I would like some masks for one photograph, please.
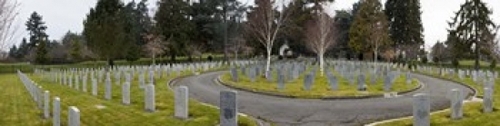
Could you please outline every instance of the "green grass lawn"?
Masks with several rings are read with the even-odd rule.
[[[240,72],[239,75],[239,81],[237,82],[232,81],[230,73],[227,73],[221,76],[221,81],[225,84],[238,88],[242,88],[259,92],[267,92],[287,96],[303,98],[322,98],[329,97],[352,96],[359,96],[380,95],[384,93],[383,86],[383,79],[379,78],[375,84],[369,84],[370,80],[370,76],[366,76],[366,80],[368,87],[367,92],[361,92],[357,90],[357,81],[353,84],[349,84],[348,80],[340,77],[339,73],[332,73],[337,77],[338,85],[338,90],[331,90],[326,75],[320,76],[319,71],[316,75],[314,83],[309,91],[303,90],[303,82],[305,74],[301,74],[299,78],[285,83],[285,87],[283,90],[279,90],[277,81],[272,82],[268,82],[264,77],[257,77],[255,82],[250,81],[252,80]],[[394,82],[392,90],[396,92],[407,91],[418,87],[418,82],[414,79],[411,84],[406,84],[404,75],[400,75]],[[278,73],[274,73],[274,77],[275,79]]]
[[[496,110],[500,107],[500,92],[499,93],[500,88],[499,86],[495,86],[493,98],[494,98],[494,111],[491,113],[483,113],[482,111],[483,105],[482,107],[482,102],[472,102],[464,104],[464,115],[462,119],[458,120],[452,120],[450,117],[450,111],[448,110],[444,111],[444,112],[431,115],[431,125],[442,126],[471,126],[475,125],[480,126],[495,126],[499,124],[500,120],[496,120],[500,117],[500,112]],[[460,80],[457,76],[453,76],[449,75],[447,76],[442,76],[439,78],[443,78],[464,83],[474,88],[478,91],[477,93],[478,97],[483,95],[483,86],[474,82],[473,82],[471,78],[465,78],[464,80]],[[408,126],[412,125],[413,119],[404,119],[404,120],[393,122],[383,124],[380,126]],[[437,77],[439,77],[436,73],[426,73],[425,74]],[[500,79],[496,79],[495,83],[499,85]]]
[[[32,126],[43,125],[48,124],[46,120],[41,119],[41,114],[34,101],[24,86],[15,74],[0,74],[0,100],[1,98],[0,107],[0,126],[11,126],[15,125],[22,126]]]
[[[122,105],[121,100],[121,87],[113,81],[112,94],[112,100],[104,100],[104,83],[99,83],[97,98],[91,95],[91,80],[87,81],[87,93],[70,88],[66,86],[51,82],[49,79],[42,79],[40,75],[30,75],[30,78],[42,86],[44,90],[49,90],[52,99],[56,96],[61,97],[61,124],[67,124],[68,106],[76,106],[81,112],[80,118],[82,126],[95,126],[106,125],[132,126],[143,125],[147,126],[152,125],[176,125],[196,126],[205,125],[211,126],[219,124],[219,110],[211,107],[205,106],[196,101],[191,99],[189,103],[189,120],[182,120],[174,118],[174,93],[167,87],[167,82],[175,77],[173,73],[170,77],[157,78],[157,84],[155,87],[156,112],[152,113],[144,112],[144,94],[143,89],[139,88],[137,78],[134,79],[131,88],[131,105]],[[0,80],[7,78],[13,78],[7,83],[2,83],[2,101],[9,101],[0,103],[1,113],[4,115],[0,124],[13,125],[51,125],[52,119],[45,120],[40,117],[41,112],[35,106],[35,102],[30,99],[29,94],[18,79],[16,75],[12,74],[0,76]],[[240,116],[238,124],[242,126],[255,126],[256,122],[246,117]],[[183,72],[182,75],[189,75],[188,72]],[[99,108],[96,106],[105,106],[105,108]],[[12,114],[20,115],[12,117]]]

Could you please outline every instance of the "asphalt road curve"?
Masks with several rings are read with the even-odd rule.
[[[361,125],[377,121],[408,116],[412,115],[412,96],[417,93],[425,93],[431,96],[431,111],[441,110],[449,107],[450,102],[447,96],[451,89],[457,88],[465,91],[464,95],[473,93],[473,90],[459,84],[452,82],[417,74],[411,75],[423,83],[423,87],[417,90],[395,98],[381,98],[359,99],[328,100],[312,99],[300,99],[284,98],[252,93],[244,91],[238,91],[237,95],[239,112],[247,114],[257,118],[266,120],[274,123],[280,126],[328,126]],[[215,81],[219,76],[226,72],[213,72],[179,79],[172,84],[175,86],[184,85],[189,88],[190,97],[202,102],[214,105],[219,107],[219,95],[220,91],[229,90],[235,90],[220,84]]]

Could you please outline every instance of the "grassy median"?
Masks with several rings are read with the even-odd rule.
[[[224,84],[235,87],[250,90],[257,92],[263,92],[276,94],[284,96],[294,97],[301,98],[325,98],[351,96],[362,96],[381,95],[384,93],[383,84],[383,79],[379,78],[375,84],[370,84],[370,78],[369,74],[365,77],[367,84],[367,91],[357,91],[357,83],[355,80],[354,84],[350,84],[347,79],[343,78],[337,73],[332,73],[337,77],[338,87],[337,91],[331,89],[326,75],[321,76],[319,72],[315,76],[314,84],[311,86],[311,90],[303,90],[303,82],[305,74],[300,75],[299,79],[292,80],[285,83],[285,88],[281,90],[278,89],[278,84],[276,79],[272,82],[268,82],[266,78],[262,77],[257,77],[253,83],[250,78],[249,78],[240,72],[238,76],[239,76],[239,81],[237,82],[232,81],[230,73],[227,73],[221,76],[221,80]],[[406,84],[404,75],[403,74],[396,78],[393,85],[392,91],[397,92],[408,91],[414,89],[416,89],[419,85],[416,80],[412,80],[412,84]],[[277,74],[275,72],[272,78],[276,78]]]

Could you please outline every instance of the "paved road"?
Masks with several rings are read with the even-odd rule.
[[[431,101],[431,111],[444,109],[449,106],[449,101],[446,97],[449,91],[454,88],[458,88],[467,92],[466,94],[472,93],[472,90],[456,83],[442,80],[426,76],[416,74],[412,76],[418,79],[424,84],[423,88],[396,98],[383,98],[361,99],[336,100],[299,99],[282,98],[252,93],[244,91],[238,91],[237,97],[238,99],[238,107],[241,112],[259,118],[271,121],[279,125],[290,126],[309,126],[352,125],[361,125],[381,120],[390,119],[399,117],[410,116],[412,112],[412,95],[416,93],[426,93],[430,95]],[[219,92],[225,90],[235,90],[217,83],[215,79],[225,72],[214,72],[195,76],[193,76],[177,80],[174,84],[174,86],[184,85],[189,87],[190,98],[191,97],[203,102],[218,106],[219,104]]]

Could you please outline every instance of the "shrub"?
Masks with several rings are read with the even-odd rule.
[[[421,60],[421,61],[423,64],[427,64],[428,60],[427,57],[423,57]]]
[[[459,61],[457,59],[453,59],[452,62],[452,66],[456,68],[458,68],[459,64]]]
[[[489,69],[494,69],[496,66],[496,60],[492,60],[489,67],[491,68]]]

